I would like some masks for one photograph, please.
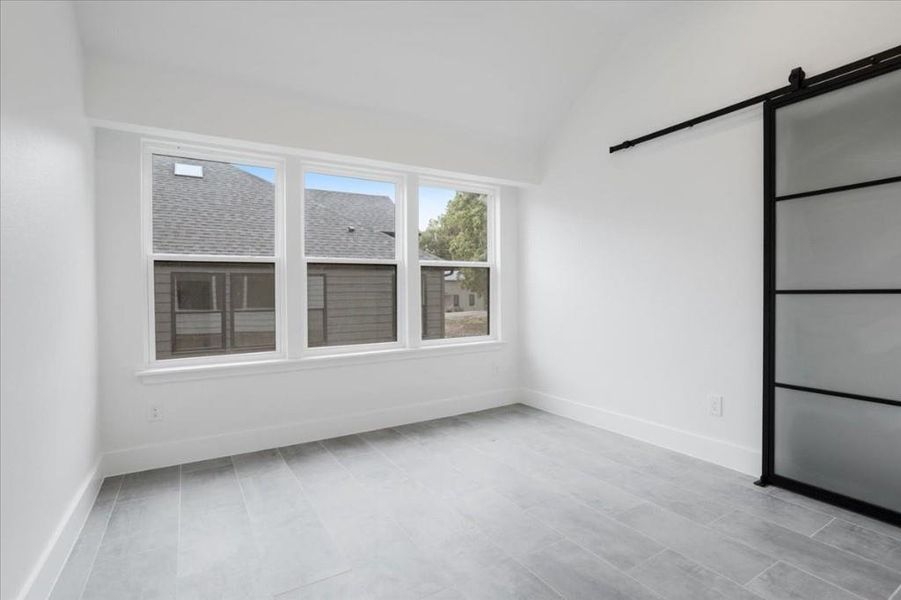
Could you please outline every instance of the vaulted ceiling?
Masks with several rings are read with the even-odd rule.
[[[197,73],[300,94],[338,106],[390,114],[496,136],[507,142],[539,148],[588,82],[607,51],[659,5],[637,2],[208,2],[78,1],[77,14],[87,61],[111,58],[143,66]]]

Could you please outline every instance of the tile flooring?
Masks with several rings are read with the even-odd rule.
[[[56,586],[51,599],[146,599],[432,599],[726,599],[901,600],[901,529],[774,488],[757,489],[749,476],[520,405],[344,437],[106,479],[87,523]]]

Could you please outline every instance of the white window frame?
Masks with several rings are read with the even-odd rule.
[[[284,358],[287,354],[284,332],[286,320],[285,275],[285,161],[282,157],[221,150],[207,147],[143,139],[141,161],[142,247],[144,256],[147,327],[145,331],[145,363],[149,369],[214,365],[265,361]],[[153,252],[152,178],[152,159],[155,154],[198,160],[207,160],[275,169],[274,192],[274,256],[182,254]],[[274,264],[275,284],[276,347],[274,351],[252,352],[233,352],[207,356],[179,357],[160,359],[156,357],[154,266],[156,261],[174,261],[204,263],[234,263],[241,262]]]
[[[306,256],[306,240],[302,237],[302,258],[304,266],[301,303],[302,309],[302,325],[303,355],[312,357],[349,354],[401,349],[407,347],[407,330],[408,314],[406,301],[408,276],[405,257],[405,238],[407,177],[404,173],[344,166],[326,163],[303,162],[301,170],[301,221],[299,225],[302,235],[305,231],[306,176],[310,173],[375,181],[395,185],[395,255],[393,259],[342,258]],[[337,264],[390,265],[396,268],[396,341],[390,342],[309,347],[308,335],[308,306],[307,281],[309,264]]]
[[[419,344],[424,347],[454,345],[498,340],[500,328],[500,280],[497,257],[499,189],[492,186],[482,186],[459,180],[428,177],[423,177],[418,180],[417,195],[418,200],[418,189],[422,187],[433,187],[449,189],[454,191],[481,194],[486,197],[487,213],[487,238],[486,261],[418,260],[417,267],[417,279],[420,283],[421,267],[437,267],[456,268],[477,267],[489,269],[489,288],[488,309],[489,331],[487,335],[425,340],[420,337]],[[418,257],[418,235],[417,236],[417,259]],[[418,233],[418,222],[416,228]]]
[[[144,366],[136,374],[148,383],[227,376],[255,372],[270,372],[409,359],[418,357],[497,350],[501,344],[501,275],[499,261],[500,217],[500,187],[424,174],[412,169],[358,165],[356,161],[327,162],[278,147],[266,153],[243,150],[254,146],[235,143],[213,147],[204,140],[183,143],[174,136],[166,139],[143,138],[141,144],[141,243],[145,274],[145,297]],[[256,166],[275,169],[275,205],[274,256],[241,256],[157,253],[153,252],[152,217],[152,158],[154,154]],[[208,356],[156,359],[154,261],[217,262],[255,262],[275,264],[276,350],[263,352],[237,352]],[[364,259],[305,256],[304,223],[305,179],[308,172],[386,182],[395,185],[395,259]],[[385,264],[395,266],[397,275],[397,338],[395,342],[308,347],[307,314],[307,265],[311,263],[342,264]],[[486,195],[488,210],[487,261],[419,261],[419,186],[440,187]],[[489,267],[489,335],[424,341],[421,337],[421,266]]]

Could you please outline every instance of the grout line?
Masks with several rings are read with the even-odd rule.
[[[759,573],[753,577],[746,583],[742,586],[747,588],[756,580],[761,577],[766,573],[782,562],[784,562],[778,559],[776,561],[764,569]]]
[[[741,538],[736,537],[714,530],[724,536],[737,541],[745,545],[758,552],[775,559],[775,563],[753,578],[745,586],[749,585],[752,581],[777,564],[776,563],[781,562],[827,584],[840,589],[850,594],[856,598],[863,600],[861,596],[845,588],[837,583],[829,581],[815,574],[810,572],[798,564],[790,560],[771,556],[770,554],[755,546],[748,544]],[[848,553],[849,552],[803,535],[777,524],[766,522],[773,526],[778,527],[787,531],[806,538],[817,544],[825,546],[831,547],[842,552]],[[854,554],[854,556],[880,567],[885,566],[870,559]],[[729,515],[723,515],[719,520]],[[744,512],[739,509],[735,512]]]
[[[837,519],[833,516],[829,521],[808,536],[809,537],[813,539],[816,535],[817,534],[823,530],[831,524]],[[818,540],[816,541],[820,541],[822,540]],[[825,542],[820,542],[823,543]]]
[[[901,585],[899,585],[899,586],[895,591],[890,597],[889,600],[897,600],[901,599]]]
[[[676,552],[668,547],[661,544],[662,548],[648,557],[642,560],[631,567],[626,572],[630,574],[638,570],[657,557],[668,551]]]
[[[901,542],[901,535],[895,535],[875,530],[867,524],[853,519],[857,516],[879,522],[879,521],[840,507],[831,505],[790,491],[784,488],[780,488],[777,486],[771,486],[769,490],[765,493],[773,497],[794,505],[827,515],[855,526],[865,529],[869,532],[888,537],[896,541]],[[802,503],[806,501],[809,502],[816,502],[822,505],[822,508],[813,508]],[[791,494],[783,498],[783,493]],[[852,518],[845,518],[845,515],[850,515]],[[836,514],[837,511],[842,514]]]
[[[818,539],[814,539],[814,541],[842,552],[850,554],[856,557],[870,562],[887,569],[896,573],[901,574],[901,570],[897,569],[894,567],[858,553],[853,550],[842,548],[832,543]],[[874,532],[870,530],[866,530],[869,532],[876,535],[883,535],[878,532]],[[841,520],[837,516],[833,520]],[[853,526],[855,524],[845,521],[847,523]],[[891,536],[883,536],[892,539]]]
[[[330,529],[308,494],[302,481],[288,463],[280,447],[276,447],[275,450],[285,469],[287,469],[293,479],[297,482],[300,493],[331,542],[334,548],[346,563],[348,568],[345,570],[314,581],[309,581],[296,588],[277,593],[280,595],[346,574],[353,571],[353,563],[341,550],[336,542]],[[324,448],[323,445],[316,442],[319,446]]]
[[[673,515],[690,521],[695,525],[706,529],[722,537],[736,540],[743,545],[756,551],[761,552],[742,540],[729,536],[724,533],[710,527],[709,525],[734,513],[736,509],[731,510],[730,512],[715,519],[709,523],[705,524],[699,523],[672,511],[669,508],[650,502],[651,504]],[[613,521],[661,545],[664,549],[668,549],[681,555],[678,551],[665,545],[654,538],[634,528],[615,517],[584,503],[578,497],[573,497],[567,493],[567,496],[572,497],[576,502],[594,512],[598,513],[604,517]],[[710,566],[697,561],[689,557],[682,555],[688,560],[741,587],[743,584],[729,576],[719,572]],[[609,485],[634,496],[631,492],[624,490],[615,484],[599,477],[576,468],[583,476],[593,478],[607,485]],[[538,451],[539,454],[559,463],[557,459]],[[574,448],[579,451],[584,452],[580,447],[567,444],[566,448]],[[773,564],[778,561],[774,557],[764,554],[773,560]],[[643,498],[639,497],[644,503],[648,503],[649,501]],[[481,452],[490,457],[487,453]]]
[[[521,561],[493,543],[489,534],[483,530],[479,525],[458,511],[452,506],[446,507],[457,514],[463,519],[473,525],[479,533],[486,536],[487,541],[509,560],[520,566],[562,599],[564,596],[557,590]],[[402,471],[409,476],[418,484],[425,488],[431,493],[437,493],[430,491],[427,487],[404,468],[398,465],[377,446],[373,446],[377,452],[383,455],[387,461]],[[467,446],[474,450],[479,451],[466,440],[445,432],[441,432],[441,435],[446,435],[461,445]],[[431,460],[444,460],[440,453],[436,456],[431,456],[428,449],[423,446],[423,451],[427,453],[427,457]],[[396,432],[410,440],[417,445],[425,446],[412,436],[407,436],[401,431]],[[448,467],[463,475],[467,475],[450,463],[446,463]],[[549,545],[552,545],[559,542],[553,542]],[[524,509],[523,513],[527,514]]]
[[[533,550],[530,554],[544,549],[552,547],[564,541],[568,541],[597,559],[608,565],[615,570],[633,581],[656,597],[660,597],[658,594],[630,575],[627,571],[620,568],[601,556],[596,554],[570,538],[558,529],[538,518],[533,515],[529,510],[518,507],[524,514],[540,523],[559,534],[562,539],[552,542],[545,546]],[[527,473],[525,473],[501,459],[496,458],[495,456],[482,450],[474,445],[469,440],[449,432],[447,435],[459,443],[466,446],[490,459],[515,471],[524,477],[535,480],[538,483],[543,485],[545,482]],[[551,589],[562,596],[564,595],[518,558],[509,554],[504,552],[508,557],[534,576],[541,581]],[[621,525],[625,528],[632,529],[628,526],[617,521],[600,511],[598,511],[574,499],[577,503],[607,519]],[[653,557],[661,553],[668,548],[661,543],[662,549],[654,553]],[[469,423],[465,422],[466,425],[480,432],[482,428],[478,426],[473,426]],[[490,419],[503,424],[503,420],[499,420],[491,416]],[[636,532],[645,537],[641,532]],[[518,441],[514,439],[514,444]],[[568,493],[566,497],[570,497]]]
[[[99,541],[86,576],[77,598],[82,598],[87,588],[87,585],[94,570],[95,565],[107,533],[110,521],[119,501],[119,496],[125,479],[125,475],[119,476],[119,481],[109,514],[107,517],[103,532]]]
[[[560,534],[562,538],[543,547],[532,551],[529,554],[555,546],[565,541],[574,545],[612,568],[637,584],[644,589],[662,600],[662,597],[653,590],[634,577],[630,572],[622,569],[608,560],[567,536],[561,531],[546,523],[538,519],[538,521]],[[661,544],[664,547],[640,563],[641,564],[660,554],[669,548]],[[637,563],[633,568],[639,567]]]
[[[793,568],[832,587],[837,588],[860,600],[866,600],[864,597],[852,591],[847,589],[836,583],[827,580],[815,574],[788,560],[779,560],[784,564]]]
[[[256,584],[264,589],[268,587],[262,576],[262,563],[264,555],[261,542],[257,534],[257,530],[253,523],[247,502],[241,476],[239,476],[237,467],[234,460],[235,455],[229,455],[231,465],[241,497],[245,515],[247,519],[248,527],[253,544],[260,569],[256,574],[261,576],[257,580]]]
[[[334,460],[341,470],[345,471],[350,477],[354,481],[364,490],[369,490],[369,487],[344,464],[341,461],[338,456],[322,443],[322,441],[314,442],[329,454]],[[409,533],[397,520],[392,514],[382,514],[380,509],[380,515],[387,519],[397,527],[406,540],[410,543],[412,547],[418,550],[420,549]],[[377,448],[373,447],[374,451],[381,454]],[[348,563],[352,563],[348,558]]]
[[[621,526],[630,530],[641,536],[646,538],[662,546],[664,550],[668,549],[677,553],[679,552],[671,548],[655,539],[623,522],[612,515],[606,513],[581,501],[578,497],[572,496],[568,491],[565,495],[590,511],[598,514],[605,518],[614,522]],[[575,469],[584,477],[595,479],[606,485],[614,487],[618,490],[637,497],[645,503],[649,501],[617,486],[615,483],[610,482],[595,475],[581,470],[576,467]],[[708,525],[699,523],[672,511],[666,507],[661,506],[651,502],[653,505],[657,506],[661,509],[679,517],[689,520],[696,525],[707,529],[719,535],[726,537],[724,533],[711,529]],[[719,572],[707,565],[699,562],[688,557],[684,557],[688,560],[714,573],[739,586],[743,585],[742,584],[728,576]],[[484,455],[489,458],[507,466],[514,468],[510,465],[508,465],[503,460],[499,460],[492,455],[470,444],[465,440],[460,440],[464,443],[471,446],[474,450]],[[559,465],[561,461],[538,450],[532,450],[533,451]],[[581,452],[587,452],[580,447],[569,444],[564,445],[568,449],[574,449]],[[612,566],[617,570],[631,577],[628,572],[624,571],[613,565]],[[519,472],[523,475],[535,479],[540,483],[543,481],[526,474]],[[521,445],[523,442],[514,438],[514,442]],[[714,520],[722,518],[735,511],[734,510],[720,517]],[[491,416],[491,420],[496,422],[499,420]],[[590,550],[584,549],[592,555],[595,555]],[[477,429],[482,429],[482,426],[473,426]],[[571,540],[564,535],[564,539]],[[746,546],[751,547],[743,542],[741,542]],[[532,449],[527,445],[525,446],[531,450]],[[550,441],[555,441],[552,437]],[[597,557],[607,561],[601,557]],[[608,457],[608,460],[613,460]],[[630,468],[628,465],[623,465]],[[544,428],[538,428],[543,430]]]

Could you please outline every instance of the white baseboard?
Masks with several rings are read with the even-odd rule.
[[[761,452],[756,449],[739,445],[725,440],[713,438],[628,415],[607,410],[533,390],[524,389],[521,393],[521,401],[529,406],[562,416],[688,455],[751,475],[759,475],[761,463]]]
[[[19,600],[47,600],[68,558],[89,515],[103,479],[100,470],[101,461],[98,460],[74,494],[65,512],[17,598]]]
[[[491,408],[514,403],[520,400],[519,389],[502,389],[483,393],[441,399],[428,402],[388,408],[270,427],[142,446],[109,452],[104,455],[101,470],[105,476],[110,476],[260,450],[357,433]]]

